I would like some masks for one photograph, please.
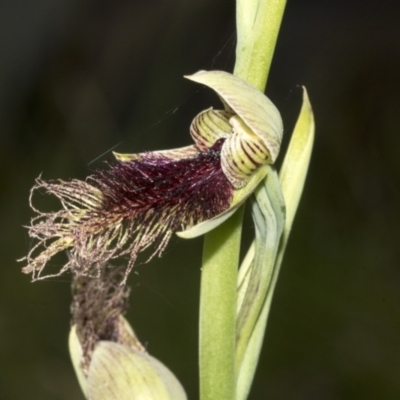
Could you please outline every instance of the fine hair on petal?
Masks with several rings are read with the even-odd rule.
[[[84,181],[75,180],[67,181],[44,181],[39,176],[32,190],[32,194],[41,189],[59,199],[62,209],[54,212],[41,212],[33,206],[31,197],[31,205],[36,214],[28,228],[30,237],[39,240],[24,259],[28,264],[22,271],[32,274],[34,280],[58,275],[70,269],[77,275],[98,275],[102,265],[110,260],[123,256],[128,256],[125,281],[139,254],[152,245],[151,258],[162,253],[174,232],[182,230],[217,216],[229,208],[233,195],[233,188],[221,169],[221,148],[225,139],[220,139],[211,148],[183,159],[172,159],[162,154],[149,152],[136,159],[125,162],[119,161],[97,170]],[[66,264],[55,274],[47,275],[43,272],[48,261],[56,254],[64,250],[69,250],[70,257]]]

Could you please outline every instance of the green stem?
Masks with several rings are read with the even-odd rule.
[[[237,0],[237,37],[236,60],[234,74],[250,83],[261,91],[264,91],[269,73],[286,2],[286,0]]]
[[[236,298],[237,276],[241,235],[242,207],[232,217],[219,227],[206,235],[204,245],[201,286],[200,323],[200,395],[202,400],[235,399],[236,381],[235,365],[236,315]]]
[[[201,285],[200,310],[200,400],[234,400],[236,387],[235,357],[237,272],[239,264],[240,244],[243,214],[243,206],[230,219],[205,236]],[[236,51],[236,62],[234,70],[234,74],[250,83],[261,91],[265,90],[267,80],[286,1],[282,0],[237,0],[237,29],[238,41]]]

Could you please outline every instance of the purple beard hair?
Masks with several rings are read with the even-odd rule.
[[[155,152],[146,153],[133,160],[110,165],[109,169],[97,170],[84,182],[76,180],[69,181],[44,181],[39,178],[31,193],[42,188],[59,198],[63,206],[61,210],[48,213],[41,212],[31,205],[38,215],[32,219],[29,231],[30,236],[39,240],[26,257],[20,260],[26,260],[28,265],[22,270],[26,273],[33,273],[33,280],[53,276],[57,276],[70,269],[77,275],[98,275],[103,265],[112,259],[123,256],[129,256],[124,281],[133,267],[138,254],[150,246],[154,247],[151,256],[160,255],[165,248],[173,232],[186,229],[221,214],[230,207],[234,190],[221,168],[221,150],[224,139],[220,139],[209,149],[187,158],[176,160]],[[50,259],[58,252],[69,249],[69,260],[58,273],[42,276],[42,272]]]
[[[209,149],[199,153],[193,157],[179,160],[171,160],[162,155],[150,152],[144,155],[140,159],[127,162],[119,162],[113,165],[107,170],[97,170],[90,180],[91,184],[101,190],[104,196],[104,212],[121,214],[133,219],[135,223],[146,224],[153,223],[166,225],[167,230],[174,231],[181,230],[216,216],[229,208],[233,195],[233,188],[221,169],[220,153],[224,139],[220,139]]]
[[[173,232],[183,230],[219,215],[230,207],[234,190],[221,168],[221,149],[225,139],[220,139],[209,149],[189,158],[177,160],[172,160],[160,154],[150,152],[140,156],[140,159],[127,162],[118,162],[106,170],[98,170],[89,178],[89,182],[101,191],[104,199],[102,208],[95,213],[99,220],[107,220],[108,215],[118,216],[124,221],[124,225],[131,238],[125,247],[130,255],[125,278],[131,270],[138,254],[152,244],[153,250],[150,259],[156,255],[161,255],[167,244]],[[118,256],[119,250],[112,257]]]

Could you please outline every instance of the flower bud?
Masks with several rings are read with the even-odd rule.
[[[91,400],[132,400],[136,399],[147,400],[183,400],[187,398],[182,387],[174,375],[160,362],[148,354],[123,316],[126,311],[128,304],[129,288],[119,283],[122,273],[122,269],[115,269],[108,265],[102,265],[100,274],[97,278],[82,276],[74,276],[72,284],[73,301],[71,306],[72,316],[72,326],[69,337],[69,345],[72,362],[85,397]]]
[[[76,331],[76,325],[71,328],[69,339],[69,345],[72,361],[81,387],[86,397],[91,400],[187,400],[186,394],[180,383],[170,370],[158,360],[148,354],[145,349],[141,346],[127,322],[121,316],[121,323],[125,325],[126,333],[131,335],[132,344],[136,342],[136,346],[117,343],[108,340],[100,341],[96,344],[86,374],[82,366],[83,350]]]

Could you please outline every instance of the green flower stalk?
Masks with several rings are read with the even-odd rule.
[[[22,271],[32,274],[34,280],[50,276],[42,274],[48,261],[60,251],[69,250],[69,260],[54,276],[71,269],[75,274],[98,276],[101,266],[116,257],[127,256],[129,260],[123,280],[125,281],[136,260],[138,254],[152,245],[154,250],[151,257],[161,254],[174,231],[186,239],[206,233],[227,219],[251,194],[266,174],[266,165],[274,162],[278,154],[282,135],[282,122],[279,112],[269,99],[256,89],[239,78],[222,71],[200,72],[186,78],[213,88],[221,98],[225,106],[224,110],[208,109],[198,115],[191,124],[190,132],[195,144],[184,148],[135,154],[115,154],[118,161],[107,169],[98,169],[84,181],[46,181],[38,178],[31,194],[41,189],[57,197],[61,201],[62,209],[54,212],[42,212],[32,207],[37,213],[29,228],[29,236],[39,240],[25,259],[28,265]]]
[[[94,278],[75,276],[73,282],[72,325],[69,338],[69,344],[71,359],[81,387],[87,399],[92,400],[131,400],[135,399],[156,400],[187,400],[186,394],[180,383],[170,370],[159,361],[147,353],[123,315],[127,307],[129,289],[124,285],[119,284],[122,274],[120,269],[105,267],[101,269],[100,278]]]

